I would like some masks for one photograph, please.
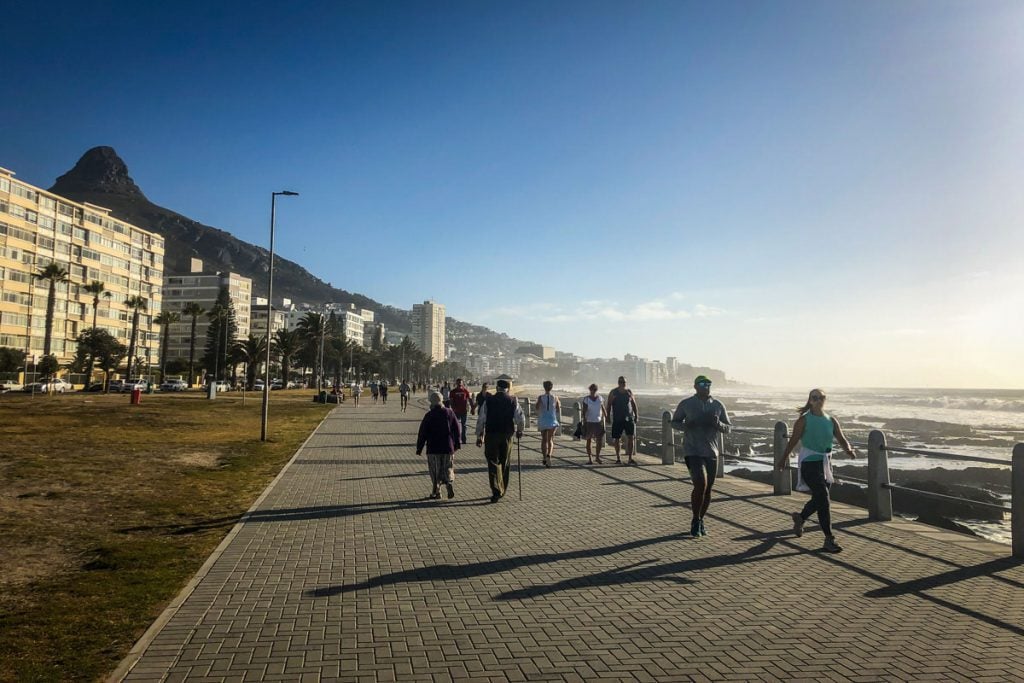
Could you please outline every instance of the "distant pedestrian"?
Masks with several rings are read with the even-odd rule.
[[[490,503],[497,503],[507,490],[510,473],[510,461],[512,438],[520,439],[525,425],[525,417],[516,398],[507,394],[510,384],[502,378],[496,383],[497,393],[488,396],[479,409],[479,416],[476,427],[477,446],[485,446],[485,457],[487,461],[489,480],[492,494]]]
[[[595,455],[597,464],[603,464],[600,454],[603,444],[607,414],[603,397],[598,395],[598,385],[592,383],[589,387],[590,394],[582,399],[584,419],[584,435],[586,439],[586,448],[588,456],[588,464],[594,464]],[[596,454],[591,443],[596,440]]]
[[[483,405],[487,397],[492,394],[488,391],[488,382],[483,382],[481,386],[481,391],[476,394],[471,410],[471,414],[476,415],[478,411]]]
[[[440,485],[445,483],[448,499],[454,498],[455,494],[453,486],[455,474],[454,467],[454,454],[461,446],[459,435],[460,430],[458,420],[452,411],[441,404],[442,400],[439,393],[433,392],[429,395],[430,407],[421,420],[416,447],[416,455],[422,455],[425,446],[432,487],[429,499],[440,499]]]
[[[472,397],[468,389],[464,386],[462,378],[457,378],[455,381],[456,386],[450,391],[449,398],[450,407],[454,412],[458,419],[461,425],[461,441],[464,445],[467,440],[467,421]]]
[[[450,407],[450,396],[451,388],[447,379],[440,388],[440,392],[442,396],[444,403],[445,407]]]
[[[794,534],[802,537],[805,522],[812,515],[817,513],[819,524],[825,537],[823,550],[834,553],[841,552],[842,548],[835,541],[831,525],[829,489],[834,480],[831,464],[831,456],[834,442],[838,442],[845,452],[852,458],[857,458],[856,453],[845,436],[838,421],[823,410],[826,396],[823,390],[816,388],[811,390],[806,404],[798,410],[800,416],[794,425],[792,435],[776,467],[784,471],[793,450],[800,444],[798,455],[798,477],[797,490],[811,492],[811,497],[801,512],[792,512]]]
[[[353,400],[353,405],[354,407],[359,405],[360,394],[362,389],[358,381],[354,381],[351,385],[351,389]]]
[[[722,403],[710,395],[712,382],[707,376],[699,375],[694,382],[695,394],[679,402],[672,419],[672,428],[684,431],[683,448],[684,460],[690,472],[693,485],[691,504],[693,516],[690,532],[694,537],[707,535],[704,519],[710,504],[713,487],[717,473],[718,459],[723,449],[723,435],[729,432],[731,425],[726,409]]]
[[[379,387],[379,391],[382,405],[387,403],[388,389],[388,384],[387,380],[381,380]]]
[[[618,386],[609,393],[607,410],[611,429],[611,436],[614,441],[617,464],[621,464],[620,452],[622,439],[625,435],[626,445],[627,464],[634,465],[636,421],[638,414],[637,404],[631,390],[626,387],[626,379],[621,375],[617,381]]]
[[[371,382],[370,385],[371,396],[374,404],[376,404],[378,400],[379,390],[377,382]]]
[[[400,397],[400,406],[402,412],[406,412],[409,400],[411,388],[407,380],[403,379],[399,387]]]
[[[536,403],[537,422],[541,435],[541,446],[542,462],[545,467],[550,467],[553,448],[553,440],[560,423],[561,408],[559,398],[551,393],[553,388],[553,383],[549,380],[543,382],[544,393],[538,396]]]

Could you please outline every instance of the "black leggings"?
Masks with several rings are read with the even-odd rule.
[[[694,520],[702,520],[708,509],[711,499],[711,494],[717,473],[717,460],[713,458],[708,458],[692,456],[687,456],[685,461],[690,472],[694,488],[691,497],[691,503]]]
[[[803,480],[811,490],[811,498],[805,505],[800,516],[806,521],[813,513],[817,512],[819,522],[822,530],[826,537],[832,537],[830,510],[829,484],[825,481],[823,461],[805,461],[800,466],[800,472]]]

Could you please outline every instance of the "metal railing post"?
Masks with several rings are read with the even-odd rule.
[[[582,407],[579,401],[575,401],[574,404],[574,419],[572,427],[574,431],[577,425],[582,421]]]
[[[523,398],[523,411],[525,419],[525,427],[528,429],[531,425],[531,404],[529,398]]]
[[[675,456],[675,451],[674,434],[671,424],[672,414],[668,411],[664,411],[662,415],[662,465],[669,465],[674,464]]]
[[[786,445],[788,441],[788,428],[785,422],[780,421],[775,423],[773,442],[773,479],[774,495],[792,495],[792,473],[787,465],[784,469],[778,470],[775,466],[780,460],[785,450]]]
[[[716,477],[721,478],[725,476],[724,465],[725,452],[724,443],[724,436],[721,436],[723,445],[722,451],[717,459],[716,471]]]
[[[891,491],[887,486],[890,482],[884,433],[878,430],[874,430],[869,433],[868,448],[868,503],[869,519],[879,521],[888,521],[892,519],[892,500]]]
[[[1012,552],[1013,557],[1024,559],[1024,443],[1019,443],[1014,446],[1012,457],[1011,486],[1012,497],[1011,502],[1011,518]]]

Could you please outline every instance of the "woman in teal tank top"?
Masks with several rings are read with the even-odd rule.
[[[843,549],[835,542],[831,527],[829,488],[834,480],[830,463],[833,443],[837,441],[851,458],[857,458],[856,453],[843,433],[838,421],[823,411],[826,396],[823,390],[815,388],[810,391],[807,403],[798,410],[800,416],[794,426],[792,435],[776,467],[780,470],[786,470],[791,452],[800,444],[798,459],[798,490],[809,490],[812,496],[801,512],[792,512],[794,531],[797,537],[802,536],[804,524],[809,517],[816,513],[825,538],[823,549],[829,552],[839,552]]]

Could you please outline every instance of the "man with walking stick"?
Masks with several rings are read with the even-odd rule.
[[[510,461],[512,438],[520,439],[525,428],[525,417],[516,398],[508,394],[509,384],[506,380],[497,380],[497,393],[488,396],[479,408],[479,415],[476,427],[477,447],[484,446],[484,451],[488,466],[489,481],[492,492],[490,503],[497,503],[506,492],[510,474]]]

